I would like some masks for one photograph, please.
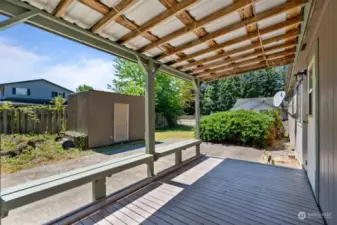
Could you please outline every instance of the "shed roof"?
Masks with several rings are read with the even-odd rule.
[[[300,33],[301,15],[301,10],[307,0],[152,0],[3,0],[8,3],[26,2],[35,8],[43,11],[54,18],[61,18],[52,22],[55,23],[69,22],[82,29],[106,39],[110,44],[114,43],[123,46],[137,54],[143,54],[167,66],[165,72],[178,71],[200,80],[209,81],[271,66],[287,65],[293,62],[296,50],[297,38]],[[38,26],[44,24],[43,28],[60,34],[60,30],[56,31],[44,22],[37,22],[38,18],[27,20],[27,22]],[[1,12],[7,15],[11,15],[8,10],[3,10],[0,5]],[[93,43],[82,41],[80,42],[93,46]],[[46,19],[52,18],[40,13]],[[116,51],[116,55],[125,56]],[[60,35],[67,36],[66,32]]]

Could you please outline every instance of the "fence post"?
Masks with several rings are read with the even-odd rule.
[[[56,118],[57,113],[58,112],[54,111],[52,113],[52,133],[57,133],[57,132],[56,129],[57,131],[57,126],[56,121],[57,123]]]
[[[3,133],[6,134],[8,133],[8,110],[4,110],[3,113]]]
[[[13,109],[11,110],[10,111],[10,133],[12,134],[16,133],[14,132],[14,128],[15,118],[14,109]]]
[[[16,131],[17,133],[21,133],[20,128],[20,113],[19,109],[16,109],[15,112],[16,116],[15,114],[16,118]]]
[[[52,112],[51,111],[47,111],[47,117],[48,129],[48,133],[51,134],[52,132]]]
[[[32,118],[29,117],[29,115],[26,115],[27,129],[27,133],[32,133],[33,131],[33,122]]]
[[[21,131],[22,133],[26,133],[26,128],[27,122],[26,118],[27,118],[26,114],[23,112],[21,112]]]
[[[3,111],[0,111],[0,134],[4,133],[3,132],[3,127],[2,129],[3,123]]]
[[[42,134],[46,131],[46,125],[47,127],[45,116],[45,111],[42,109],[40,112],[40,120],[39,129],[39,133],[43,133]]]

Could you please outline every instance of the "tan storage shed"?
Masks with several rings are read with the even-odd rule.
[[[133,96],[100,91],[88,91],[70,95],[68,102],[68,129],[84,133],[88,135],[88,144],[89,148],[110,145],[118,142],[138,140],[144,139],[145,125],[144,97],[140,96]]]

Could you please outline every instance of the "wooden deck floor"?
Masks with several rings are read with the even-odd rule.
[[[223,159],[212,157],[203,157],[203,158],[184,167],[179,170],[123,199],[100,210],[77,223],[82,225],[95,224],[107,225],[114,224],[172,224],[176,225],[185,224],[266,224],[324,224],[323,220],[312,216],[312,213],[319,213],[305,174],[302,170],[290,169],[231,159]],[[311,213],[302,221],[297,217],[299,212]]]

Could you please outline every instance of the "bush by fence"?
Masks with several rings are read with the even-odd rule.
[[[47,132],[48,133],[58,133],[62,131],[66,130],[67,122],[67,112],[65,107],[61,110],[56,110],[52,108],[44,107],[20,107],[18,108],[0,109],[0,133],[8,134],[17,133],[36,133],[38,134]]]
[[[273,145],[277,134],[275,126],[274,118],[266,114],[248,110],[239,110],[237,111],[229,111],[216,113],[206,116],[201,119],[200,128],[200,135],[202,140],[205,141],[221,143],[228,143],[246,145],[254,146],[259,147],[264,147]]]

